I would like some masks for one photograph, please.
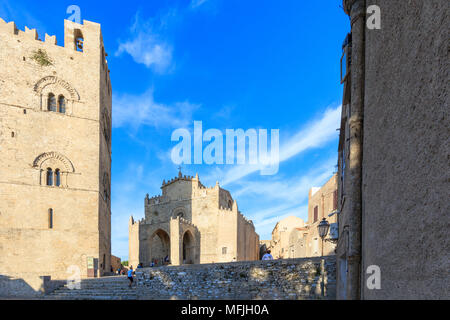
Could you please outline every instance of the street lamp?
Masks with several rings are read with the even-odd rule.
[[[321,271],[322,275],[321,288],[321,293],[323,297],[324,295],[324,265],[323,250],[324,244],[323,246],[324,239],[328,233],[328,232],[330,225],[326,218],[323,218],[321,222],[319,223],[318,228],[318,233],[322,240],[322,248],[321,253],[322,251]]]
[[[330,225],[326,219],[327,218],[323,218],[321,222],[319,223],[318,228],[319,235],[322,239],[323,240],[326,236],[328,233],[328,232]]]

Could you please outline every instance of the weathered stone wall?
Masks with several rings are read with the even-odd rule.
[[[348,104],[349,92],[344,89],[340,146],[339,174],[343,174],[339,182],[341,201],[339,220],[338,271],[338,298],[367,299],[449,299],[450,279],[448,275],[450,256],[450,241],[448,236],[449,188],[449,111],[448,83],[450,66],[448,39],[449,2],[443,0],[415,1],[366,0],[364,6],[377,5],[381,11],[381,29],[368,30],[364,21],[357,21],[358,5],[364,2],[347,0],[343,3],[356,4],[353,10],[352,26],[351,104]],[[362,171],[358,171],[358,119],[349,120],[359,106],[359,98],[362,93],[363,97]],[[380,288],[369,288],[366,282],[369,276],[367,268],[374,265],[380,269]],[[359,173],[362,173],[361,188],[358,187]],[[353,147],[355,153],[349,153],[348,143]],[[363,197],[359,202],[359,191]],[[361,229],[359,225],[361,211]]]
[[[408,298],[450,298],[450,278],[448,274],[450,257],[449,218],[449,156],[450,152],[449,127],[450,104],[448,90],[450,64],[448,39],[450,4],[444,0],[419,0],[403,1],[377,0],[366,4],[377,4],[381,9],[381,30],[366,30],[363,165],[363,205],[362,274],[369,265],[378,265],[381,269],[381,290],[371,290],[363,286],[362,299]]]
[[[138,298],[159,299],[310,299],[321,298],[321,258],[308,258],[264,261],[256,261],[180,266],[172,266],[153,268],[137,269],[136,273]],[[329,256],[324,258],[325,299],[334,299],[336,283],[335,271],[335,257]]]
[[[56,45],[56,38],[45,35],[45,41],[38,40],[37,30],[18,30],[13,21],[8,23],[0,19],[0,256],[0,274],[7,275],[34,272],[37,277],[50,275],[54,278],[65,278],[67,268],[72,265],[79,266],[82,277],[87,276],[87,257],[92,257],[98,262],[97,275],[110,271],[110,183],[111,95],[109,79],[99,24],[86,21],[81,25],[66,20],[64,26],[65,46]],[[65,97],[65,112],[50,112],[47,107],[49,93]],[[48,186],[45,179],[47,168],[61,172],[61,184]],[[83,34],[84,40],[83,53],[74,49],[74,36],[75,30]],[[39,63],[39,59],[33,58],[40,49],[52,61],[47,65]],[[53,218],[50,226],[50,211]]]

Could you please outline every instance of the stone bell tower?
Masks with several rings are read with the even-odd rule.
[[[35,29],[18,30],[14,22],[7,23],[0,18],[0,274],[18,277],[33,275],[64,279],[75,273],[79,267],[81,277],[101,276],[110,271],[111,261],[111,187],[111,86],[100,24],[88,21],[79,24],[64,20],[64,46],[58,45],[56,37],[47,35],[41,41]]]

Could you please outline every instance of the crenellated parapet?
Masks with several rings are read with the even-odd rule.
[[[134,217],[132,216],[130,216],[129,221],[129,226],[140,225],[142,224],[146,224],[145,218],[141,218],[140,220],[134,220]]]
[[[162,188],[163,188],[178,181],[186,181],[190,182],[194,181],[198,181],[198,176],[195,177],[191,176],[183,175],[185,176],[180,176],[174,177],[174,178],[167,181],[167,183],[164,179],[162,185],[161,189]],[[201,186],[201,183],[200,184]]]
[[[0,32],[7,34],[14,35],[18,37],[18,38],[34,40],[50,45],[57,45],[57,40],[55,35],[51,36],[45,33],[44,41],[41,40],[36,29],[31,29],[25,26],[24,30],[18,29],[14,21],[6,22],[0,17]]]
[[[253,226],[254,226],[253,221],[248,219],[239,211],[238,210],[238,214],[240,218],[241,218],[247,223]]]
[[[160,204],[164,202],[164,196],[159,195],[157,196],[149,197],[149,196],[147,193],[146,200],[145,204],[148,205],[156,205]]]
[[[18,40],[26,40],[35,41],[39,48],[40,45],[42,49],[60,48],[62,50],[66,50],[73,51],[81,55],[87,53],[93,57],[97,55],[99,50],[101,50],[102,62],[103,68],[106,74],[109,74],[106,57],[107,53],[105,52],[102,38],[100,24],[84,20],[82,24],[79,24],[68,20],[64,20],[64,45],[59,45],[55,35],[50,35],[46,33],[41,40],[36,29],[31,29],[25,26],[23,31],[18,28],[14,21],[7,22],[0,17],[0,33],[17,37]]]

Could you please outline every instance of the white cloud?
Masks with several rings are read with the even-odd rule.
[[[135,129],[142,125],[152,126],[156,128],[163,127],[170,128],[177,127],[184,127],[188,126],[192,119],[192,115],[199,105],[186,102],[178,102],[170,105],[154,102],[153,91],[149,90],[141,95],[117,94],[113,94],[113,127],[129,126]]]
[[[168,24],[168,18],[174,15],[170,12],[164,16],[157,19],[150,19],[146,21],[142,21],[139,17],[139,11],[135,16],[135,21],[130,29],[131,37],[125,41],[120,43],[115,55],[118,56],[125,52],[129,54],[137,63],[144,64],[147,68],[151,68],[158,73],[166,73],[172,66],[173,46],[164,38],[163,34]]]
[[[311,148],[318,147],[337,137],[337,133],[336,128],[340,127],[341,111],[341,106],[334,109],[327,109],[321,118],[311,123],[296,133],[284,143],[281,144],[279,154],[279,159],[280,163],[289,159]],[[244,177],[262,169],[263,165],[237,165],[226,171],[222,180],[224,185],[230,184]]]
[[[208,1],[209,0],[192,0],[190,6],[191,8],[195,8],[199,7]]]
[[[325,162],[319,170],[312,170],[306,175],[293,177],[289,179],[274,181],[247,181],[240,183],[243,187],[234,192],[234,196],[242,196],[252,194],[262,196],[266,199],[281,200],[286,203],[291,204],[298,204],[299,199],[305,199],[308,195],[309,189],[316,186],[320,186],[327,179],[331,177],[337,160],[333,158],[326,162]]]
[[[305,223],[307,222],[307,203],[309,190],[313,187],[317,186],[321,186],[333,175],[336,159],[332,157],[311,170],[306,174],[292,177],[288,179],[275,181],[240,181],[241,188],[231,194],[235,197],[245,198],[250,197],[264,199],[260,206],[253,207],[250,211],[244,214],[254,221],[256,232],[263,237],[268,237],[277,222],[289,216],[296,216],[304,219]],[[263,206],[266,203],[276,203],[272,206]]]

